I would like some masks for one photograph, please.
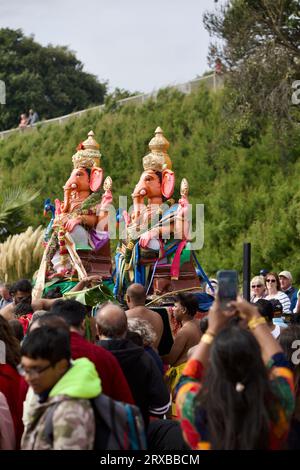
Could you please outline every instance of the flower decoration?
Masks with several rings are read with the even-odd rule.
[[[77,151],[82,150],[86,149],[85,148],[83,142],[80,142],[76,149]]]

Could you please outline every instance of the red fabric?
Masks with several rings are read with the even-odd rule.
[[[102,392],[116,400],[131,404],[134,404],[134,400],[131,393],[128,383],[118,362],[114,355],[102,347],[91,343],[86,340],[79,334],[75,332],[71,332],[71,350],[72,358],[75,359],[85,357],[92,361],[94,363],[102,383]]]
[[[27,385],[24,380],[13,367],[8,364],[0,364],[0,390],[5,396],[13,419],[16,436],[17,449],[19,448],[23,430],[22,413],[23,415],[23,404],[27,391]]]
[[[27,331],[33,315],[32,313],[24,315],[23,315],[18,318],[18,320],[21,324],[23,328],[24,335],[26,335]]]

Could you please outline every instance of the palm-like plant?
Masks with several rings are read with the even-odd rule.
[[[8,188],[1,192],[0,193],[0,241],[5,240],[10,235],[18,233],[24,230],[26,225],[24,208],[39,195],[39,191],[34,191],[17,186],[13,188]]]

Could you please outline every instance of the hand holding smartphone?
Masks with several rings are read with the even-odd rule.
[[[218,296],[222,310],[230,310],[230,307],[228,305],[231,301],[236,300],[238,291],[238,275],[237,271],[233,270],[222,270],[217,272],[218,288]]]

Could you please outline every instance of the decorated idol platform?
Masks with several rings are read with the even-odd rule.
[[[168,151],[170,145],[161,128],[157,127],[154,137],[149,142],[149,152],[142,158],[141,175],[129,198],[131,202],[131,208],[127,210],[114,207],[113,182],[101,165],[100,146],[96,140],[93,131],[89,132],[86,140],[79,144],[72,158],[73,168],[63,188],[63,200],[57,199],[53,203],[46,198],[44,210],[52,216],[45,233],[43,258],[36,278],[33,295],[35,299],[42,297],[50,290],[58,286],[65,297],[73,296],[92,309],[107,300],[123,303],[127,287],[132,283],[140,283],[144,285],[147,295],[147,307],[159,310],[173,304],[175,294],[179,292],[194,292],[199,298],[199,312],[206,312],[213,299],[202,291],[200,281],[210,283],[196,256],[190,238],[191,228],[188,180],[182,178],[179,185],[180,197],[177,202],[173,198],[175,187],[175,173]],[[93,275],[94,286],[77,293],[69,292],[79,281]],[[118,242],[115,253],[111,253],[111,232],[116,233],[116,223],[118,228]]]

